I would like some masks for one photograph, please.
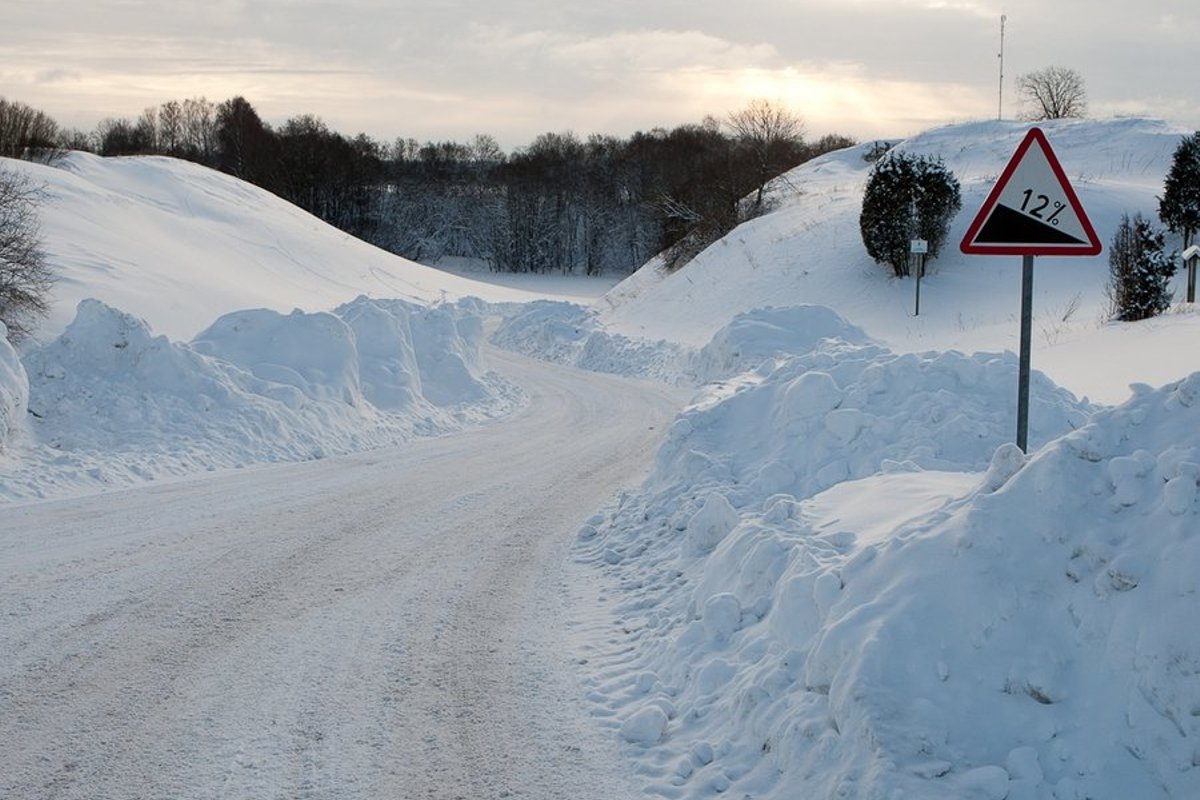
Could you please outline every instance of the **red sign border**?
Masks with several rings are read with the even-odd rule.
[[[1029,130],[968,228],[960,244],[961,253],[972,255],[1091,256],[1098,255],[1102,249],[1099,239],[1067,177],[1042,130],[1036,126]],[[980,244],[973,241],[993,210],[1001,194],[1027,152],[1035,141],[1039,144],[1072,209],[1077,216],[1089,240],[1089,244]]]

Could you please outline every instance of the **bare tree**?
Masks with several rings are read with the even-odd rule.
[[[43,112],[17,101],[8,101],[0,96],[0,155],[15,158],[35,158],[53,154],[57,150],[58,134],[58,125],[54,120]]]
[[[183,110],[181,104],[177,101],[169,101],[159,107],[157,114],[159,146],[167,155],[178,156],[183,152]]]
[[[1072,69],[1058,66],[1051,66],[1018,76],[1018,90],[1026,109],[1022,117],[1034,121],[1084,117],[1086,113],[1086,93],[1083,79],[1079,73]]]
[[[206,164],[212,164],[218,146],[217,137],[216,110],[214,105],[203,97],[184,100],[181,107],[183,147],[187,158]]]
[[[748,150],[751,156],[757,189],[754,205],[754,212],[761,211],[766,184],[773,178],[802,161],[804,124],[801,118],[787,109],[763,99],[754,99],[744,108],[729,115],[727,123],[737,142]]]
[[[42,190],[26,178],[0,165],[0,321],[7,327],[10,340],[19,341],[30,336],[36,323],[48,310],[52,276],[41,247],[41,239],[35,206]]]

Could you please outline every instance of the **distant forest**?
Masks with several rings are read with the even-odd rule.
[[[91,132],[62,129],[51,117],[24,104],[0,99],[0,156],[46,159],[65,150],[85,150],[105,156],[166,155],[201,163],[265,188],[346,232],[406,258],[431,265],[448,256],[480,259],[499,272],[629,273],[659,253],[673,269],[743,221],[766,211],[766,183],[793,167],[820,154],[854,144],[850,138],[834,134],[807,142],[801,117],[761,99],[725,118],[635,133],[629,137],[543,133],[527,146],[505,154],[492,136],[480,133],[466,142],[377,141],[362,133],[349,137],[332,130],[318,117],[301,114],[276,127],[266,124],[246,99],[240,96],[215,104],[202,98],[168,102],[148,109],[137,119],[105,119]]]

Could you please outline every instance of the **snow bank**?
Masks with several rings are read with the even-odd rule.
[[[872,340],[860,329],[826,306],[801,305],[781,308],[767,307],[737,314],[728,324],[716,332],[711,341],[696,353],[691,371],[700,381],[720,379],[754,369],[765,361],[811,351],[825,339],[835,339],[852,344],[866,344]]]
[[[1200,634],[1193,622],[1200,583],[1200,373],[1160,390],[1138,387],[1131,401],[1099,412],[1039,376],[1033,384],[1031,458],[1011,445],[1016,364],[1012,355],[894,354],[876,345],[822,339],[813,351],[714,386],[676,420],[648,482],[583,527],[576,550],[580,560],[605,576],[599,597],[614,617],[595,629],[586,669],[596,712],[623,738],[650,792],[667,796],[1006,798],[1180,798],[1200,792]]]
[[[677,420],[658,456],[657,480],[699,482],[711,477],[735,482],[739,506],[782,492],[805,497],[845,480],[866,477],[878,472],[916,469],[979,470],[985,468],[994,448],[1014,435],[1018,361],[1012,354],[963,354],[955,352],[898,355],[876,345],[856,345],[828,338],[805,356],[792,357],[718,385]],[[1036,372],[1031,391],[1030,442],[1035,446],[1084,423],[1092,408]]]
[[[773,722],[777,760],[827,790],[857,784],[860,796],[887,796],[899,786],[915,797],[1074,798],[1179,798],[1196,796],[1199,786],[1200,633],[1194,623],[1200,576],[1197,481],[1200,476],[1200,373],[1161,390],[1142,389],[1123,407],[1098,413],[1089,424],[1042,449],[1022,468],[1012,448],[1002,448],[984,484],[936,509],[891,521],[889,536],[867,543],[853,542],[833,516],[871,500],[870,487],[847,488],[841,497],[801,506],[782,542],[800,547],[769,591],[773,607],[738,646],[778,644],[779,659],[766,658],[750,668],[762,682],[770,662],[794,675],[796,683],[776,696],[792,707]],[[739,578],[728,558],[721,572]]]
[[[662,340],[650,341],[608,331],[594,310],[563,302],[548,301],[534,303],[507,317],[492,338],[494,344],[532,357],[592,371],[653,379],[674,383],[702,383],[726,378],[756,368],[764,362],[810,351],[823,339],[834,338],[847,342],[867,344],[871,338],[828,307],[808,305],[779,308],[768,307],[738,314],[701,349]]]
[[[19,430],[23,428],[28,406],[29,385],[27,375],[16,351],[9,342],[4,324],[0,322],[0,454],[8,450],[10,443]]]
[[[691,349],[665,340],[650,341],[609,332],[598,321],[594,311],[571,303],[554,301],[541,301],[528,304],[527,308],[508,317],[492,337],[492,342],[507,349],[547,361],[574,366],[591,371],[654,379],[673,383],[690,382]]]
[[[55,342],[33,347],[26,356],[32,439],[0,478],[0,496],[8,500],[44,496],[262,462],[301,460],[386,446],[421,435],[449,431],[508,411],[520,400],[518,391],[479,369],[477,351],[482,339],[482,324],[470,303],[426,309],[408,303],[359,299],[331,313],[278,312],[262,309],[225,314],[188,345],[153,335],[146,322],[94,300],[81,301],[75,319]]]
[[[353,332],[359,359],[358,367],[360,384],[364,397],[375,407],[388,411],[401,411],[412,407],[423,395],[420,370],[414,346],[412,315],[406,305],[397,301],[385,302],[361,298],[338,309],[338,314]]]
[[[400,301],[393,301],[385,305],[393,314],[414,316],[412,325],[414,354],[422,379],[423,395],[436,405],[445,406],[480,400],[486,396],[488,388],[475,377],[480,368],[479,349],[483,341],[482,318],[476,313],[462,315],[457,308],[446,306],[418,308]]]
[[[331,313],[306,313],[298,309],[287,316],[265,308],[230,313],[221,317],[192,341],[191,348],[197,352],[241,367],[263,381],[297,390],[276,392],[276,397],[293,408],[300,408],[306,401],[343,403],[359,407],[363,402],[359,381],[356,338],[351,328],[341,319]]]

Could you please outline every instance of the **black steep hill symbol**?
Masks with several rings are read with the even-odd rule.
[[[975,238],[975,244],[1077,244],[1084,245],[1088,243],[1006,206],[997,205],[985,224]]]

